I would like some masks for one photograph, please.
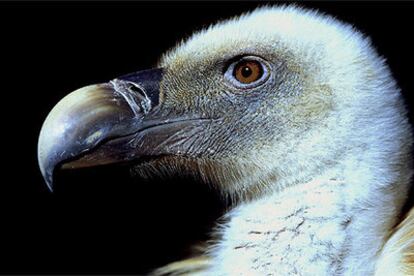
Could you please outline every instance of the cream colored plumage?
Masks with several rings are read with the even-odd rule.
[[[155,273],[195,271],[197,275],[384,275],[413,275],[414,217],[410,216],[390,239],[389,234],[400,218],[401,207],[406,201],[412,173],[412,158],[411,153],[412,135],[399,90],[383,58],[378,56],[369,39],[349,25],[317,12],[290,6],[261,8],[240,17],[220,23],[198,33],[167,54],[160,65],[178,71],[184,62],[196,59],[206,63],[219,55],[230,55],[239,52],[271,53],[286,64],[289,70],[305,80],[299,99],[293,106],[285,98],[281,98],[275,110],[266,112],[289,113],[289,120],[282,126],[284,134],[265,146],[261,146],[233,165],[230,173],[215,171],[216,182],[229,193],[246,198],[245,190],[253,194],[254,201],[242,200],[238,206],[227,214],[228,222],[214,230],[219,237],[205,253],[209,260],[196,258],[162,268]],[[308,119],[310,127],[304,131],[300,124]],[[247,167],[257,169],[249,169],[247,176],[242,170]]]

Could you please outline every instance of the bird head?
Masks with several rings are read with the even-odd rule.
[[[225,195],[249,197],[303,182],[350,157],[358,161],[369,159],[378,163],[388,158],[397,160],[407,138],[408,125],[398,90],[384,62],[371,47],[369,40],[350,26],[325,15],[292,6],[259,8],[253,12],[219,23],[197,33],[162,56],[159,63],[155,68],[119,77],[107,83],[92,85],[76,90],[60,101],[48,116],[41,130],[38,147],[40,168],[49,186],[52,187],[54,171],[58,168],[78,168],[122,162],[133,162],[135,171],[142,176],[180,174],[190,174],[215,185]]]

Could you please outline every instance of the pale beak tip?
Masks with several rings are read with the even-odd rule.
[[[51,192],[55,191],[53,189],[53,177],[44,177],[46,184],[50,192]]]
[[[48,188],[52,193],[53,191],[53,182],[54,168],[55,166],[50,164],[49,160],[42,158],[42,156],[39,152],[38,156],[38,160],[41,173],[42,176]]]

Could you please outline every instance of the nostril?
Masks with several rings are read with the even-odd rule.
[[[152,104],[150,99],[147,95],[144,88],[137,84],[133,82],[116,79],[110,82],[113,86],[114,90],[118,92],[126,101],[130,106],[134,113],[138,116],[142,116],[142,114],[146,114],[150,111]]]
[[[147,98],[147,97],[146,93],[145,93],[143,88],[139,87],[137,84],[130,82],[128,88],[131,91],[137,93],[141,96],[145,98]]]
[[[152,106],[158,106],[159,102],[160,90],[160,84],[163,77],[163,69],[161,68],[152,69],[136,72],[121,76],[112,81],[114,83],[133,94],[137,97],[143,98],[150,101]]]

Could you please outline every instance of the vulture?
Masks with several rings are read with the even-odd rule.
[[[154,275],[170,274],[219,275],[414,275],[414,211],[407,207],[412,176],[412,132],[403,98],[386,62],[375,50],[369,38],[350,25],[320,12],[292,5],[260,7],[251,12],[213,25],[196,33],[163,55],[154,68],[121,76],[106,83],[90,85],[70,93],[55,106],[46,119],[40,132],[38,150],[40,168],[48,187],[52,189],[55,169],[73,169],[123,162],[134,162],[134,173],[147,177],[175,174],[189,174],[216,187],[223,198],[232,198],[233,205],[211,231],[212,240],[199,255],[167,265],[154,271]]]

